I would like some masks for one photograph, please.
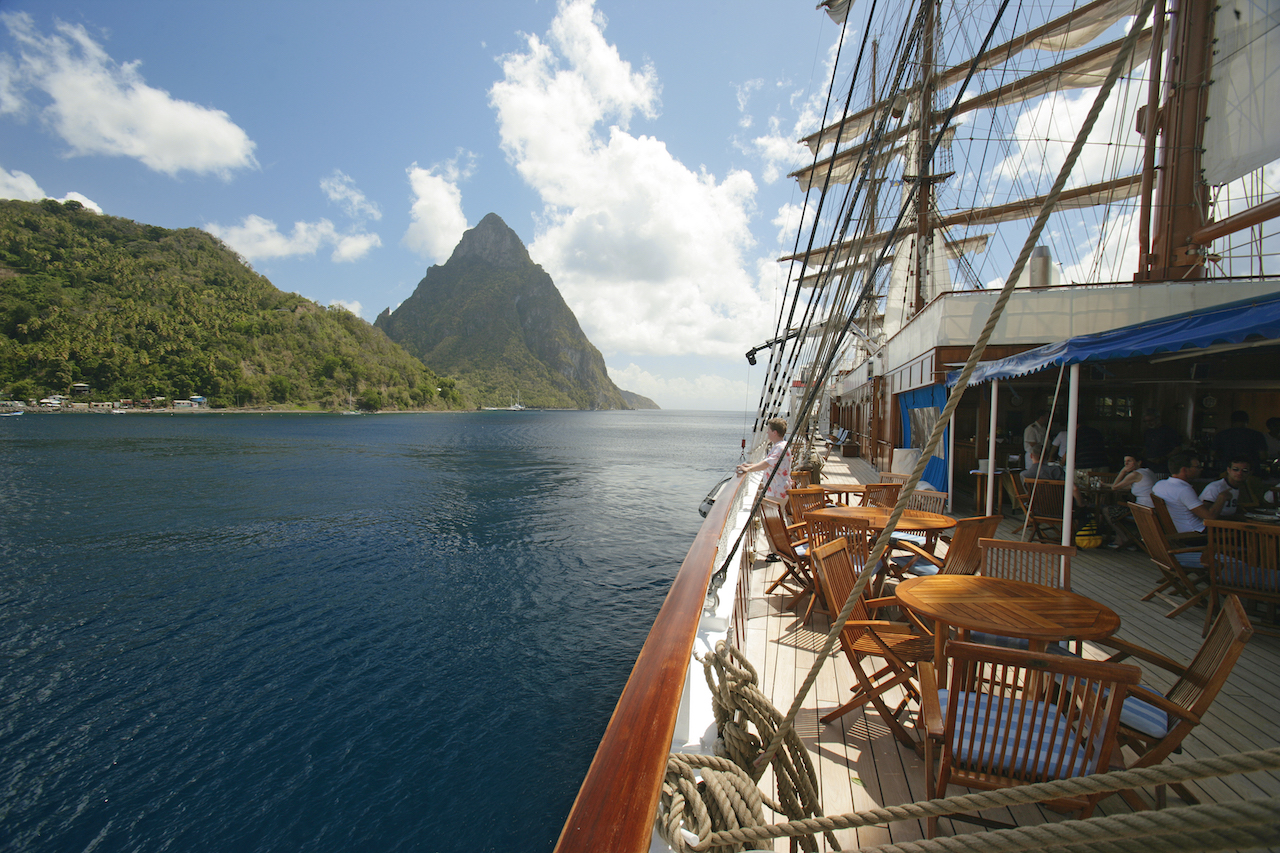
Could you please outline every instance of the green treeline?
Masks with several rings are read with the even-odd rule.
[[[196,228],[170,230],[94,213],[73,200],[63,203],[47,199],[40,202],[0,201],[0,393],[25,400],[68,391],[73,383],[89,383],[93,400],[206,397],[212,406],[249,406],[288,403],[329,408],[400,409],[457,407],[465,404],[454,380],[438,376],[366,322],[342,308],[324,308],[296,294],[281,292],[213,236]]]

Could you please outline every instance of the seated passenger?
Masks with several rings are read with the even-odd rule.
[[[1181,533],[1205,533],[1204,519],[1218,519],[1226,499],[1226,494],[1220,494],[1211,505],[1204,504],[1189,481],[1200,473],[1202,466],[1198,457],[1188,453],[1175,453],[1169,460],[1170,477],[1157,483],[1151,493],[1161,498],[1165,503],[1176,530]]]

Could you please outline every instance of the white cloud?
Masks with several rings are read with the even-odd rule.
[[[749,385],[745,379],[732,379],[709,373],[680,376],[658,375],[631,362],[623,369],[608,367],[610,377],[618,387],[649,398],[664,409],[747,411],[755,406],[758,389]]]
[[[335,247],[330,259],[336,262],[347,262],[357,260],[373,248],[381,245],[380,238],[375,234],[356,233],[342,236],[329,219],[322,219],[317,222],[295,222],[292,232],[287,235],[272,221],[256,215],[244,217],[240,225],[224,226],[214,223],[205,224],[205,229],[216,236],[249,261],[314,254],[324,246],[331,245]]]
[[[167,92],[148,85],[139,71],[140,61],[117,63],[93,40],[83,26],[55,22],[55,34],[46,36],[37,31],[29,14],[0,14],[1,19],[21,49],[17,59],[6,56],[0,71],[0,112],[23,114],[35,107],[25,98],[25,89],[38,90],[48,101],[38,112],[43,121],[70,146],[71,154],[132,157],[153,170],[170,175],[184,171],[228,177],[233,170],[256,167],[253,141],[225,112],[174,98]]]
[[[30,175],[24,172],[16,170],[9,172],[0,167],[0,198],[20,200],[37,200],[47,197],[44,192]]]
[[[10,172],[0,168],[0,198],[31,201],[49,197],[30,175],[17,169]],[[74,200],[97,213],[103,213],[101,206],[79,192],[68,192],[60,201]]]
[[[100,214],[104,211],[98,204],[85,196],[77,192],[69,192],[60,200],[64,202],[70,200],[78,201],[87,208],[91,209],[95,212]]]
[[[467,228],[467,221],[462,209],[461,191],[457,184],[469,177],[474,166],[474,155],[461,150],[457,158],[424,170],[415,162],[406,171],[414,199],[410,210],[411,222],[402,239],[404,245],[425,259],[437,263],[447,260]]]
[[[490,89],[490,101],[497,112],[502,148],[525,180],[545,201],[530,254],[550,273],[592,341],[605,352],[622,351],[655,354],[741,354],[745,341],[768,327],[770,289],[760,284],[744,256],[754,246],[749,224],[757,187],[747,171],[733,171],[722,179],[678,162],[660,140],[626,131],[632,118],[656,116],[660,92],[655,69],[634,70],[603,37],[605,22],[589,0],[563,0],[546,40],[530,34],[524,51],[503,57],[504,77]]]
[[[363,257],[374,248],[381,246],[381,238],[375,233],[356,233],[339,237],[331,259],[336,262],[350,262],[355,261]]]
[[[353,179],[336,168],[331,176],[321,179],[320,186],[330,201],[340,205],[347,215],[356,220],[368,219],[380,220],[382,214],[377,204],[368,200],[363,193],[357,188]]]
[[[329,301],[329,305],[343,308],[357,316],[361,316],[363,308],[359,301],[351,301],[336,299]]]

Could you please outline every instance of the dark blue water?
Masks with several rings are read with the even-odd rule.
[[[737,458],[742,416],[716,413],[488,412],[444,415],[325,416],[185,415],[53,415],[0,420],[0,848],[49,851],[200,850],[551,850],[633,660],[698,525],[698,501]]]

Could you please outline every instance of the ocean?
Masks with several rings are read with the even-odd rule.
[[[35,415],[0,419],[0,757],[0,848],[35,851],[470,851],[551,850],[639,648],[700,522],[697,504],[738,458],[749,419],[735,413],[523,411],[360,416],[223,414]]]

